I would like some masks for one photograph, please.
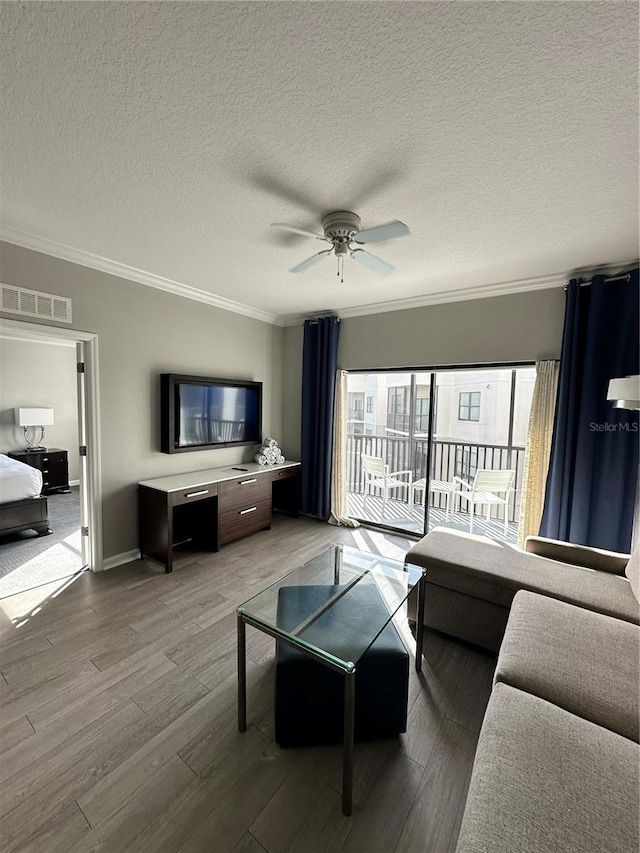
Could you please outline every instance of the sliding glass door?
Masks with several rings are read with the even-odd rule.
[[[534,366],[497,367],[416,371],[350,372],[348,378],[346,484],[349,515],[364,522],[393,529],[410,531],[421,535],[436,524],[467,531],[473,522],[474,532],[516,542],[527,427],[535,377]],[[473,501],[464,497],[484,471],[513,472],[511,488],[498,494],[497,502],[481,504],[479,491],[473,494]],[[508,472],[501,479],[508,481]]]

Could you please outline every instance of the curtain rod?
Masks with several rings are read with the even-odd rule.
[[[630,273],[609,277],[604,278],[605,283],[608,283],[622,280],[626,281],[630,281],[631,277]],[[592,280],[586,280],[579,283],[579,287],[585,286],[589,286],[592,284]],[[565,291],[569,288],[566,284],[563,288]]]

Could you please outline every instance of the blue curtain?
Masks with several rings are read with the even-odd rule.
[[[639,280],[636,268],[629,275],[629,280],[607,281],[604,276],[596,276],[589,287],[573,279],[568,288],[553,439],[540,534],[551,538],[624,552],[630,551],[639,456],[639,412],[617,409],[606,399],[609,379],[640,373],[639,338]]]
[[[301,463],[302,468],[301,487],[301,512],[323,520],[330,518],[331,490],[331,465],[333,434],[335,386],[339,329],[338,317],[331,316],[312,320],[306,320],[304,326],[302,400]]]

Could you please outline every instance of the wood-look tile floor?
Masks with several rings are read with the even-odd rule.
[[[401,560],[413,541],[363,528],[351,530],[308,520],[275,516],[272,528],[225,547],[217,554],[186,554],[170,576],[153,563],[140,561],[95,575],[89,574],[0,601],[0,850],[51,853],[196,851],[246,853],[443,853],[454,850],[478,733],[490,691],[495,658],[429,631],[421,677],[411,670],[408,731],[397,740],[356,744],[353,816],[341,815],[341,747],[281,750],[273,741],[274,640],[248,628],[248,731],[237,733],[235,606],[337,540]]]

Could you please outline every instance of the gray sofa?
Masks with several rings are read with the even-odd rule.
[[[481,730],[456,853],[597,853],[637,853],[639,846],[640,757],[639,732],[640,629],[636,625],[537,594],[521,590],[514,598],[494,677],[494,686]]]
[[[409,551],[407,561],[427,568],[425,625],[499,652],[492,691],[479,737],[456,853],[639,853],[640,752],[639,737],[640,671],[640,554],[637,548],[631,557],[530,536],[524,550],[476,536],[436,528]]]
[[[479,536],[436,527],[407,553],[406,562],[426,568],[425,624],[429,627],[497,652],[500,647],[514,595],[520,590],[528,590],[635,624],[640,622],[638,604],[625,573],[629,555],[578,547],[537,537],[528,537],[524,550]]]

